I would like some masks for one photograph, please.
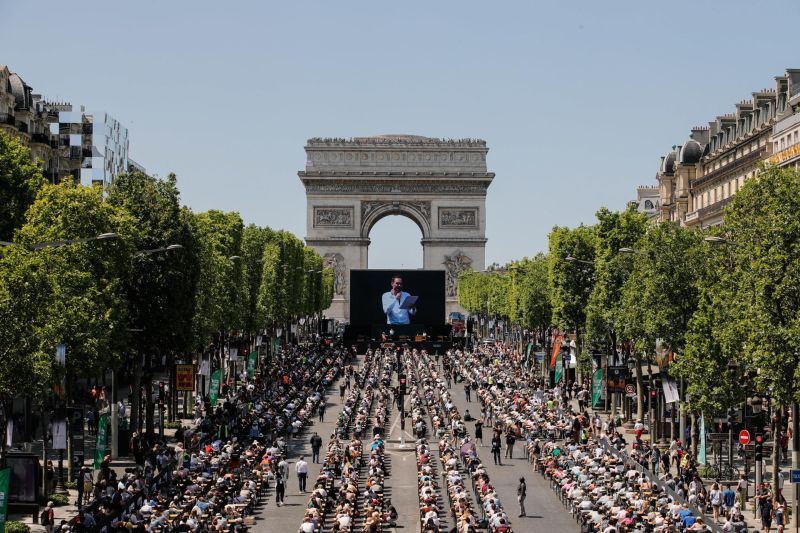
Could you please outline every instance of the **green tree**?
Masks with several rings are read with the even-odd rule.
[[[247,300],[244,323],[245,331],[254,334],[266,325],[266,317],[260,310],[257,304],[259,291],[263,275],[264,259],[264,251],[266,247],[274,238],[275,232],[267,227],[259,227],[254,224],[250,224],[244,228],[242,250],[242,255],[245,269]]]
[[[616,354],[618,348],[616,325],[621,310],[621,290],[633,267],[633,254],[620,253],[619,249],[634,248],[647,229],[647,219],[645,215],[636,211],[635,206],[624,211],[615,213],[603,207],[597,212],[595,262],[595,283],[588,301],[586,325],[588,339],[596,345],[602,346],[605,354]]]
[[[546,343],[547,331],[552,322],[551,291],[548,272],[548,260],[545,254],[540,253],[532,258],[526,258],[512,263],[509,267],[512,273],[512,285],[509,292],[510,297],[509,312],[511,320],[522,327],[534,331],[542,343]]]
[[[594,228],[581,225],[576,228],[554,227],[549,236],[548,270],[552,295],[553,323],[561,329],[574,332],[576,337],[576,345],[578,356],[579,370],[587,370],[588,358],[584,353],[584,344],[583,340],[586,322],[586,310],[590,296],[594,286],[594,261],[596,249],[596,236]]]
[[[127,212],[102,201],[102,191],[65,183],[60,185],[45,185],[27,212],[25,222],[13,238],[20,246],[7,247],[0,258],[0,398],[5,404],[12,396],[34,398],[44,408],[52,394],[50,390],[64,378],[67,395],[74,387],[75,377],[100,377],[110,367],[115,367],[124,351],[127,334],[127,311],[123,282],[129,272],[133,221]],[[66,368],[63,372],[54,360],[58,343],[66,346]],[[121,238],[66,243],[71,240],[91,238],[104,233],[117,233]],[[33,245],[59,242],[63,245],[37,248]]]
[[[688,323],[697,307],[698,295],[698,283],[704,251],[701,234],[671,222],[663,222],[650,226],[635,248],[633,269],[622,286],[621,312],[617,316],[616,329],[621,339],[628,341],[625,345],[626,356],[634,356],[637,388],[642,391],[641,365],[644,354],[654,354],[657,340],[661,342],[664,349],[677,353],[683,353]],[[639,394],[637,417],[642,420],[644,414],[643,397]]]
[[[46,182],[38,165],[32,160],[30,150],[14,138],[0,131],[0,241],[11,241],[15,229],[20,227],[24,221],[25,212],[34,201],[38,192]]]
[[[724,232],[729,241],[731,290],[721,291],[719,303],[732,311],[734,318],[721,325],[724,354],[742,362],[752,375],[756,389],[776,403],[775,437],[779,438],[783,422],[782,408],[800,399],[800,389],[797,384],[800,377],[800,174],[797,169],[782,169],[770,166],[761,170],[756,179],[748,180],[726,209]],[[776,441],[775,451],[776,465],[779,447]],[[773,482],[777,487],[777,473],[773,473]]]
[[[731,260],[728,248],[707,244],[705,257],[699,257],[697,285],[698,289],[697,306],[687,325],[684,351],[670,366],[670,373],[685,378],[687,403],[690,411],[712,413],[738,405],[744,400],[745,387],[730,387],[740,379],[737,353],[741,346],[729,345],[726,332],[727,326],[742,311],[735,308],[745,303],[745,299],[733,297],[736,290],[731,274]]]
[[[139,252],[133,255],[130,276],[124,281],[131,331],[130,347],[135,355],[128,359],[128,367],[122,374],[130,376],[137,392],[144,377],[148,434],[152,436],[154,431],[152,381],[152,357],[167,357],[168,368],[172,368],[175,356],[191,353],[194,346],[192,323],[199,272],[198,247],[188,213],[181,209],[176,176],[172,174],[165,180],[160,180],[139,172],[118,175],[109,191],[107,203],[125,210],[135,219],[134,243]],[[139,394],[132,396],[131,421],[133,428],[138,426]],[[165,250],[172,245],[181,246],[176,250]],[[139,363],[143,357],[144,367]]]

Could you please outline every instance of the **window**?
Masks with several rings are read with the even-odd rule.
[[[650,210],[654,209],[654,206],[651,200],[645,200],[644,204],[644,208],[648,210]]]

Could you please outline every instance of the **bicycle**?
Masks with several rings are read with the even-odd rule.
[[[702,478],[711,479],[720,479],[720,467],[717,465],[707,464],[698,469],[698,473]]]

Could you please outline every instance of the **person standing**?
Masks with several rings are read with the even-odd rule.
[[[748,481],[744,474],[740,474],[739,480],[737,484],[737,491],[739,495],[739,500],[742,513],[746,510],[746,506],[748,499]]]
[[[83,471],[83,494],[84,504],[88,505],[90,503],[94,486],[92,478],[92,473],[90,469],[84,466]]]
[[[326,408],[326,402],[324,398],[323,398],[320,402],[318,410],[319,410],[319,422],[324,422],[324,416]]]
[[[506,433],[506,448],[505,457],[509,459],[513,459],[513,449],[516,439],[516,437],[512,429],[513,428],[509,428]]]
[[[309,470],[308,463],[304,459],[302,455],[295,465],[296,472],[298,479],[300,493],[306,493],[306,482]]]
[[[495,430],[491,443],[491,452],[492,452],[495,465],[502,465],[500,454],[502,441],[500,432]]]
[[[519,517],[523,517],[526,516],[525,506],[524,506],[526,495],[526,483],[524,477],[520,477],[519,482],[517,489],[517,497],[519,505],[520,510]]]
[[[312,463],[319,463],[319,457],[320,451],[322,444],[322,440],[318,433],[314,432],[310,440],[310,442],[312,449]]]
[[[465,397],[467,402],[471,402],[471,387],[469,383],[467,382],[464,387],[465,393]]]
[[[475,422],[475,427],[474,434],[475,440],[479,443],[481,447],[483,447],[482,438],[482,429],[483,423],[479,418],[479,420]]]

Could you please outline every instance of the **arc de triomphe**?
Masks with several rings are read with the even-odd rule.
[[[369,234],[374,224],[386,216],[401,215],[412,219],[422,231],[423,269],[446,270],[446,311],[458,311],[456,287],[458,272],[468,266],[477,271],[484,268],[485,257],[486,193],[495,175],[486,168],[487,143],[478,139],[447,140],[405,135],[383,135],[348,139],[310,139],[305,146],[307,156],[306,169],[297,173],[306,189],[307,205],[307,244],[315,248],[335,272],[334,300],[326,316],[349,321],[350,269],[368,269]]]

